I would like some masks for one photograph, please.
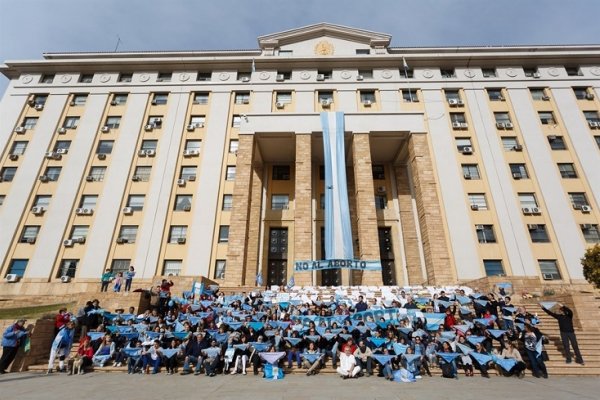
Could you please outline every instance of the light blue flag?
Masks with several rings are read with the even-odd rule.
[[[94,363],[98,365],[102,365],[108,360],[112,357],[111,356],[110,354],[108,355],[94,355],[93,358]]]
[[[273,365],[277,363],[280,359],[284,357],[286,354],[285,352],[259,352],[259,356],[268,363]]]
[[[489,318],[477,318],[473,319],[474,324],[475,323],[478,323],[484,326],[486,326],[490,325],[491,319]]]
[[[255,321],[259,321],[267,314],[264,312],[257,312],[253,315],[252,319]]]
[[[283,310],[287,310],[289,308],[290,304],[289,302],[280,302],[279,304],[279,308]]]
[[[481,365],[484,365],[491,361],[492,361],[492,357],[488,354],[484,354],[474,351],[468,355],[476,361]]]
[[[249,342],[250,345],[258,352],[267,351],[270,345],[269,343],[257,342]]]
[[[358,330],[359,330],[359,332],[363,333],[363,334],[367,332],[369,329],[368,327],[363,325],[361,325],[353,327]]]
[[[148,326],[144,324],[134,324],[133,326],[136,331],[142,333],[140,332],[145,332],[148,328]]]
[[[520,331],[524,331],[525,327],[524,323],[515,322],[514,324],[518,329]]]
[[[256,285],[259,286],[263,286],[263,277],[261,272],[259,272],[256,277]]]
[[[150,323],[156,323],[158,321],[158,317],[154,316],[149,316],[148,319]]]
[[[345,320],[349,318],[349,316],[341,316],[335,315],[337,316],[333,316],[332,318],[338,325],[342,325],[343,324]]]
[[[290,321],[277,321],[277,325],[280,329],[285,330],[288,328],[291,323]]]
[[[336,335],[341,333],[342,332],[342,328],[334,328],[336,329],[331,329],[331,333],[336,334]]]
[[[495,338],[498,339],[507,332],[506,330],[490,329],[486,330]]]
[[[249,344],[245,343],[241,344],[236,344],[232,346],[236,349],[238,349],[244,351],[249,347]]]
[[[479,336],[471,335],[467,337],[467,341],[475,345],[479,343],[482,343],[486,338],[482,336]]]
[[[469,329],[469,326],[467,325],[454,325],[452,328],[459,332],[464,333],[462,334],[466,333]]]
[[[376,330],[377,328],[377,324],[373,322],[365,322],[365,326],[370,330]]]
[[[87,312],[88,315],[97,314],[103,314],[107,311],[103,309],[98,309],[96,310],[92,310]]]
[[[256,331],[260,331],[264,327],[264,323],[260,322],[257,322],[253,321],[248,323],[249,326]]]
[[[450,363],[456,358],[461,355],[458,353],[453,353],[437,352],[439,353],[435,353],[439,356],[445,361],[449,363]]]
[[[127,321],[134,319],[135,319],[136,316],[132,314],[121,314],[120,316],[122,320]]]
[[[276,335],[276,331],[274,330],[265,330],[264,333],[267,337],[272,337]]]
[[[415,354],[404,354],[403,353],[402,358],[406,359],[407,363],[407,365],[409,365],[414,362],[422,356]]]
[[[301,357],[305,359],[310,363],[312,364],[313,363],[317,360],[322,357],[322,354],[318,353],[301,353]]]
[[[544,302],[539,302],[539,304],[545,309],[550,310],[558,303],[554,301],[542,301]]]
[[[305,335],[304,338],[310,340],[308,341],[316,342],[321,339],[319,335]]]
[[[302,304],[302,300],[300,299],[291,299],[290,302],[293,306],[298,306]]]
[[[204,308],[206,308],[212,305],[213,303],[213,301],[211,300],[201,300],[200,303]]]
[[[201,320],[201,318],[200,317],[188,316],[187,321],[193,326],[197,325]]]
[[[401,369],[393,371],[393,380],[394,382],[403,383],[411,383],[416,382],[416,378],[414,376],[411,372],[404,368],[401,368]]]
[[[461,350],[463,354],[468,355],[472,352],[473,352],[473,349],[468,346],[461,343],[457,343],[457,347]]]
[[[201,309],[201,305],[196,304],[192,304],[191,306],[190,304],[190,308],[192,311],[193,312],[197,311]]]
[[[472,293],[471,295],[473,298],[478,299],[483,296],[485,295],[482,293]]]
[[[412,333],[412,336],[413,338],[419,336],[417,337],[422,337],[427,336],[427,333],[421,329],[418,329]]]
[[[508,372],[517,364],[517,360],[510,358],[506,358],[494,357],[493,360],[494,361],[496,365],[498,365],[503,369]]]
[[[536,344],[536,348],[535,349],[538,356],[542,356],[541,355],[543,351],[543,337],[542,339],[538,340]]]
[[[426,328],[431,331],[438,330],[440,325],[444,324],[445,314],[443,313],[425,313],[423,314],[427,321]]]
[[[246,311],[252,311],[253,307],[245,303],[243,305],[242,303],[242,308]]]
[[[172,333],[174,337],[180,340],[182,340],[186,338],[187,336],[191,334],[191,332],[187,332],[183,331],[184,332],[174,332]]]
[[[229,335],[228,333],[216,333],[212,335],[212,338],[216,340],[216,341],[220,343],[224,343],[227,342]]]
[[[138,337],[139,335],[139,333],[137,332],[129,332],[125,333],[119,334],[123,337],[129,340],[131,340]]]
[[[218,347],[210,347],[203,350],[202,350],[206,355],[209,358],[215,358],[219,356],[221,352],[221,349]]]
[[[110,333],[114,333],[117,332],[118,328],[119,327],[112,325],[108,325],[110,326],[106,326],[106,328]]]
[[[398,329],[403,333],[407,335],[408,335],[414,330],[411,328],[406,327],[402,327]]]
[[[476,303],[484,307],[489,303],[487,300],[481,300],[477,299],[476,301],[475,299],[475,303]]]
[[[105,333],[103,332],[87,332],[87,336],[89,336],[91,340],[96,340],[101,338],[105,336]]]
[[[318,334],[322,336],[324,334],[325,334],[327,328],[320,326],[318,326],[315,328],[318,333]]]
[[[460,314],[465,315],[471,314],[471,310],[467,307],[463,306],[461,306],[459,310]]]
[[[383,338],[369,337],[369,341],[377,348],[378,348],[384,345],[387,341],[387,339]]]
[[[406,350],[407,350],[408,346],[400,343],[393,343],[393,349],[395,354],[398,355],[405,354]]]
[[[459,302],[461,305],[470,304],[472,302],[470,298],[465,296],[457,296],[456,298]]]
[[[430,299],[428,298],[423,298],[419,297],[417,298],[413,298],[414,302],[417,304],[421,305],[425,305],[429,303],[430,301]]]
[[[120,333],[129,333],[133,331],[133,327],[127,326],[117,326],[117,332]]]
[[[448,301],[441,300],[437,300],[438,304],[439,305],[445,307],[443,308],[448,308],[450,307],[452,303]]]
[[[394,358],[396,357],[395,355],[377,354],[372,354],[372,358],[376,360],[378,362],[383,366],[384,366],[388,363]]]
[[[175,327],[175,332],[183,332],[185,329],[185,327],[181,322],[177,321],[176,320]]]
[[[505,310],[511,313],[515,313],[517,311],[517,307],[514,307],[506,306],[501,308],[503,308],[503,310]]]
[[[287,284],[287,286],[288,290],[293,288],[295,285],[295,280],[293,275],[289,280]]]
[[[331,333],[323,333],[321,336],[327,340],[328,340],[328,341],[333,339],[333,338],[337,336],[337,334]]]
[[[169,348],[167,349],[162,349],[162,351],[163,355],[167,358],[171,358],[179,352],[179,349],[175,349]]]
[[[141,354],[141,348],[133,348],[125,347],[124,349],[123,347],[123,352],[129,357],[134,357],[132,358],[139,357]]]
[[[350,334],[343,334],[341,333],[337,335],[341,336],[340,337],[347,341],[348,339],[352,338],[352,335]]]
[[[160,337],[160,333],[159,332],[147,331],[146,330],[145,335],[149,340],[158,339]]]
[[[455,339],[456,335],[456,333],[452,331],[444,331],[441,333],[441,337],[446,340],[450,340],[451,341]]]
[[[244,323],[242,322],[231,322],[227,324],[234,330],[239,330],[237,329],[241,328]]]

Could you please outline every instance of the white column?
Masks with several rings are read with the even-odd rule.
[[[20,114],[28,98],[26,94],[21,95],[13,94],[12,81],[0,101],[0,154],[3,154],[5,148],[9,142],[10,138],[13,133],[13,129],[17,125]]]

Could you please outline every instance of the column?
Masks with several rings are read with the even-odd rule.
[[[295,198],[294,202],[295,206],[294,213],[294,259],[291,261],[292,269],[294,260],[308,260],[312,259],[312,189],[312,170],[311,166],[312,150],[311,143],[312,135],[309,133],[296,134],[295,163]],[[296,285],[313,285],[312,273],[308,272],[303,272],[294,275]]]
[[[262,215],[263,179],[263,166],[256,159],[258,154],[255,154],[255,159],[252,168],[252,174],[251,178],[252,182],[250,203],[249,210],[248,237],[246,245],[246,267],[244,270],[244,277],[243,282],[247,285],[251,286],[255,284],[255,278],[258,271],[259,257],[261,257],[260,250],[261,231],[264,227],[261,221]],[[263,269],[263,281],[267,282],[267,271]]]
[[[246,265],[245,255],[248,242],[248,237],[252,188],[252,163],[254,152],[254,135],[240,135],[237,159],[235,183],[233,193],[233,201],[231,213],[231,219],[232,223],[230,226],[226,269],[224,286],[240,286],[244,284],[244,273]]]
[[[357,220],[359,247],[359,254],[356,258],[364,260],[379,260],[380,256],[378,239],[377,218],[375,206],[371,159],[369,137],[369,133],[354,133],[353,138],[353,160],[355,191],[355,195],[357,207]],[[365,271],[362,275],[361,285],[382,285],[382,275],[380,271]]]

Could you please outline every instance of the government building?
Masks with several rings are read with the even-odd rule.
[[[47,53],[42,60],[5,61],[0,70],[10,81],[0,107],[0,294],[68,293],[99,287],[100,277],[108,268],[115,274],[136,266],[135,282],[153,282],[168,275],[209,279],[225,287],[253,286],[260,275],[264,285],[284,285],[293,277],[296,285],[443,285],[472,282],[489,277],[532,280],[545,285],[572,285],[584,282],[580,259],[587,248],[600,241],[600,45],[441,47],[391,47],[388,34],[323,23],[258,37],[258,49],[84,53]],[[355,260],[380,261],[381,270],[297,268],[304,261],[325,260],[326,191],[345,186],[346,207],[333,207],[330,213],[350,216],[346,239]],[[326,186],[328,148],[324,142],[325,123],[333,118],[342,134],[335,160],[345,181]]]

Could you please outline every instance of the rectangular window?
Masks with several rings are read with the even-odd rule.
[[[284,81],[286,80],[290,80],[292,76],[292,72],[290,71],[277,71],[277,75],[282,75]]]
[[[534,243],[549,243],[550,241],[546,229],[546,225],[542,224],[528,224],[528,230],[533,244]]]
[[[376,209],[381,210],[383,210],[387,208],[387,196],[384,194],[376,194],[375,197],[375,203]]]
[[[461,100],[460,95],[458,90],[444,90],[446,101],[452,104],[457,104],[457,102]]]
[[[419,102],[418,95],[418,90],[420,89],[403,89],[402,92],[402,97],[404,102],[411,102],[409,103]]]
[[[151,150],[156,151],[158,142],[157,140],[143,140],[141,144],[141,150]]]
[[[111,141],[102,140],[98,142],[98,145],[96,150],[96,154],[111,154],[113,149],[114,141],[110,140]]]
[[[2,206],[5,200],[6,195],[5,197],[5,195],[0,195],[0,206]]]
[[[70,147],[71,143],[71,141],[67,140],[58,140],[60,141],[56,141],[53,151],[55,152],[59,150],[63,150],[68,151]]]
[[[17,168],[15,167],[5,167],[0,170],[0,182],[12,182],[16,174]]]
[[[591,243],[592,244],[596,243],[600,243],[600,233],[598,229],[598,225],[596,224],[584,224],[580,225],[582,232],[587,243]]]
[[[360,102],[363,104],[372,104],[376,102],[376,98],[375,93],[376,92],[368,90],[370,91],[360,91]]]
[[[108,116],[105,123],[105,126],[109,127],[111,129],[118,129],[120,125],[121,119],[121,117],[119,116]]]
[[[74,240],[79,239],[84,239],[87,237],[89,230],[89,226],[85,225],[76,225],[72,227],[71,232],[69,238]]]
[[[225,279],[226,265],[226,260],[216,260],[215,267],[214,279]]]
[[[549,111],[541,111],[537,113],[539,114],[540,122],[544,125],[555,125],[556,121],[553,112]]]
[[[218,243],[226,243],[228,242],[229,232],[229,226],[227,225],[221,225],[219,228],[219,232]]]
[[[163,105],[167,104],[168,98],[168,93],[155,93],[153,97],[152,104],[153,105]]]
[[[38,121],[38,118],[36,117],[25,117],[21,126],[27,130],[31,130],[36,128],[35,127]]]
[[[62,127],[63,127],[67,129],[76,129],[79,123],[80,118],[78,117],[66,117],[63,123]]]
[[[174,210],[177,211],[190,211],[191,209],[193,195],[177,195],[175,199],[175,203]]]
[[[113,95],[112,105],[122,105],[126,104],[128,96],[126,93],[118,93]]]
[[[497,77],[496,69],[494,68],[482,68],[482,73],[484,78],[493,78]]]
[[[27,147],[28,143],[27,141],[14,141],[11,148],[10,154],[13,155],[22,155],[24,154]]]
[[[232,209],[233,197],[231,194],[225,194],[223,195],[222,210],[225,211],[229,211]]]
[[[87,94],[74,94],[70,105],[73,106],[84,106],[86,103],[88,96]]]
[[[41,76],[40,83],[48,84],[53,83],[55,76],[54,74],[45,74]]]
[[[320,199],[319,199],[320,201],[319,206],[320,204],[320,209],[324,210],[325,208],[325,194],[320,194]]]
[[[137,166],[135,170],[134,177],[136,179],[141,182],[147,182],[150,180],[151,172],[151,166]]]
[[[236,166],[227,166],[226,171],[226,180],[229,181],[233,181],[235,180],[236,172]]]
[[[515,149],[519,144],[516,137],[512,136],[508,136],[508,137],[503,136],[501,139],[504,151],[514,151]]]
[[[561,276],[558,268],[556,260],[538,260],[540,271],[544,280],[560,280]]]
[[[96,182],[102,182],[104,179],[106,171],[106,167],[91,167],[89,175],[95,183]]]
[[[206,82],[207,81],[211,81],[212,75],[212,73],[210,72],[198,72],[197,77],[197,81],[202,81]]]
[[[462,164],[461,167],[462,167],[463,177],[468,180],[477,180],[481,179],[479,171],[478,166],[477,164]]]
[[[74,278],[76,274],[77,267],[79,262],[79,259],[63,259],[61,261],[57,277],[67,276],[71,278]]]
[[[458,123],[465,124],[466,122],[466,117],[464,113],[450,113],[450,118],[453,124],[454,123]]]
[[[566,145],[563,136],[551,135],[550,134],[547,138],[551,149],[554,150],[566,150]]]
[[[276,101],[277,103],[286,104],[290,104],[292,101],[292,92],[286,92],[277,92],[276,95]]]
[[[204,105],[208,104],[209,100],[209,93],[205,92],[199,92],[194,94],[193,103],[199,105],[201,104]]]
[[[502,124],[511,123],[511,120],[509,114],[506,112],[495,112],[494,115],[495,120],[496,124]]]
[[[273,194],[271,197],[271,209],[274,210],[287,210],[289,206],[289,195],[287,194]]]
[[[374,180],[385,180],[385,169],[384,165],[372,165],[372,175]]]
[[[318,100],[321,104],[325,102],[332,103],[334,99],[333,98],[333,92],[331,91],[319,91],[317,95]]]
[[[486,274],[486,276],[502,276],[504,275],[504,271],[502,263],[502,260],[483,260]]]
[[[579,100],[583,100],[587,99],[588,95],[588,92],[586,87],[574,87],[573,90],[575,97]],[[593,95],[592,98],[593,100]]]
[[[204,115],[194,115],[196,116],[191,116],[190,121],[190,125],[194,125],[196,128],[200,128],[204,127],[206,118]]]
[[[526,68],[523,68],[525,77],[535,77],[539,76],[538,70],[537,67],[532,68],[530,67]]]
[[[79,83],[92,83],[94,74],[81,74],[79,79]]]
[[[569,199],[574,209],[581,209],[582,206],[588,206],[589,204],[585,193],[583,192],[570,192],[568,193]]]
[[[358,75],[361,76],[362,76],[363,79],[372,79],[373,77],[373,70],[371,69],[367,70],[363,69],[363,70],[359,69],[358,71]]]
[[[487,89],[488,97],[490,101],[504,101],[505,99],[502,93],[502,89]]]
[[[28,226],[24,226],[21,236],[19,240],[20,243],[35,243],[36,240],[39,233],[40,227],[41,226],[26,225]]]
[[[43,207],[47,209],[49,207],[52,195],[37,195],[34,200],[33,205],[35,207]]]
[[[458,151],[461,152],[467,152],[470,148],[472,152],[472,143],[470,138],[466,137],[456,137],[455,140],[456,146]],[[465,151],[465,148],[469,148],[467,149]]]
[[[125,225],[120,228],[118,239],[119,238],[122,242],[127,243],[131,243],[131,244],[135,243],[138,231],[138,226],[136,225]]]
[[[239,71],[237,74],[237,81],[247,82],[248,81],[251,79],[251,72],[243,71]]]
[[[118,82],[124,83],[128,83],[132,81],[132,78],[133,74],[129,73],[121,73],[118,78]]]
[[[44,173],[45,176],[47,177],[48,181],[54,182],[58,180],[62,169],[62,167],[47,167]]]
[[[541,88],[530,88],[530,93],[534,101],[545,101],[549,100],[549,98],[545,93],[545,89]]]
[[[585,118],[588,123],[593,122],[599,123],[600,125],[600,114],[596,111],[585,111],[583,112]]]
[[[113,259],[111,265],[111,272],[116,275],[120,272],[125,272],[130,269],[129,268],[131,264],[131,260],[129,259]]]
[[[533,193],[518,193],[518,196],[521,208],[534,208],[538,207],[538,205],[535,194]]]
[[[143,209],[145,199],[145,195],[129,195],[127,203],[127,207],[131,208],[135,211],[142,211]]]
[[[318,76],[320,75],[324,77],[323,78],[324,80],[328,80],[332,78],[332,70],[318,70],[317,73]],[[317,78],[318,81],[318,77],[317,76]]]
[[[172,244],[176,244],[180,241],[185,240],[187,231],[187,226],[182,226],[176,225],[178,226],[171,226],[169,232],[169,234],[168,243]]]
[[[231,139],[229,142],[229,153],[237,153],[239,146],[239,140],[235,139]]]
[[[525,165],[526,164],[509,164],[509,165],[513,179],[529,179],[529,177],[527,169]]]
[[[486,201],[486,197],[484,193],[468,193],[468,198],[471,209],[476,210],[487,210],[488,206]]]
[[[557,164],[561,177],[565,179],[573,179],[577,178],[577,174],[575,170],[574,164],[570,163],[559,163]]]
[[[250,102],[250,92],[236,92],[235,95],[235,104],[249,104]]]
[[[82,195],[81,199],[79,203],[79,208],[84,208],[93,209],[96,207],[98,196],[96,195]]]
[[[151,125],[154,128],[160,129],[162,125],[163,117],[162,115],[156,115],[152,116],[149,116],[147,123],[147,125]]]
[[[197,167],[195,166],[182,166],[181,169],[181,173],[179,179],[192,180],[196,179],[197,171]]]
[[[443,79],[456,78],[456,74],[455,69],[451,68],[452,69],[441,69],[440,72]]]
[[[182,267],[182,260],[165,260],[164,262],[163,271],[163,275],[168,276],[177,276],[181,273]]]
[[[369,55],[370,53],[370,49],[356,49],[355,52],[356,55]]]
[[[493,228],[493,225],[476,225],[476,231],[478,239],[478,242],[483,244],[490,243],[496,243],[496,239]]]
[[[14,274],[20,277],[23,277],[28,263],[28,259],[12,259],[10,263],[9,268],[7,274]]]
[[[272,168],[272,179],[275,180],[290,180],[290,166],[288,165],[274,165]]]
[[[583,76],[583,74],[580,69],[579,66],[566,66],[565,69],[566,71],[568,76]]]
[[[201,149],[202,140],[186,140],[185,145],[185,150],[189,151],[191,150],[195,150],[199,152]]]
[[[232,127],[237,128],[239,128],[241,124],[241,116],[237,115],[233,115],[232,122]]]
[[[159,72],[157,76],[157,82],[170,82],[172,78],[172,73],[168,72]]]

